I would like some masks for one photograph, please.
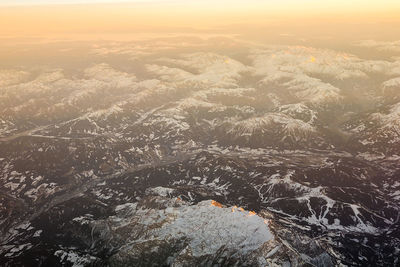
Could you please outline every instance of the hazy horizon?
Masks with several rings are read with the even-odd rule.
[[[278,1],[238,1],[184,1],[180,0],[170,1],[121,1],[116,3],[109,1],[74,1],[70,0],[56,1],[28,1],[1,1],[0,6],[0,38],[17,38],[33,36],[44,38],[58,38],[63,37],[72,40],[80,35],[93,36],[101,36],[105,38],[113,38],[108,36],[116,33],[125,34],[143,32],[184,32],[221,33],[241,34],[264,31],[267,36],[270,32],[276,34],[297,35],[301,38],[313,38],[328,36],[341,39],[349,37],[367,39],[375,38],[386,40],[390,40],[400,33],[400,3],[396,1],[317,1],[313,0],[297,1],[292,0]]]
[[[339,266],[398,266],[400,253],[400,124],[400,1],[232,0],[211,1],[171,0],[125,1],[73,0],[0,0],[0,266],[79,267],[92,266],[294,266],[334,267]]]

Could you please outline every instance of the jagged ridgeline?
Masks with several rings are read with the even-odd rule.
[[[400,59],[393,54],[382,56],[379,51],[372,55],[357,54],[353,45],[327,49],[301,46],[256,44],[233,37],[190,37],[184,36],[119,42],[97,41],[71,46],[72,43],[40,44],[55,57],[40,57],[41,61],[24,59],[24,64],[10,64],[0,71],[0,265],[10,266],[398,266],[400,234],[399,219],[400,180]],[[33,58],[38,48],[33,45],[28,52]]]

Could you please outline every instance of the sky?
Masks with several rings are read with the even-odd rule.
[[[49,36],[79,34],[95,34],[122,33],[140,31],[178,31],[184,29],[189,29],[232,32],[254,30],[268,27],[284,33],[300,31],[304,32],[315,33],[332,28],[336,31],[343,31],[352,36],[354,30],[375,32],[380,34],[380,29],[386,29],[385,38],[389,38],[391,29],[400,28],[400,0],[324,0],[216,0],[119,0],[115,1],[95,0],[0,0],[0,37],[9,36],[24,36],[45,35]]]
[[[313,0],[113,0],[115,1],[109,0],[1,0],[0,5],[4,6],[27,5],[38,5],[71,4],[105,3],[120,3],[124,2],[137,3],[182,3],[180,4],[189,3],[205,3],[208,5],[218,5],[218,3],[226,3],[245,6],[253,5],[262,6],[281,6],[282,9],[293,7],[300,7],[306,4],[311,4],[316,7],[330,7],[328,8],[336,7],[342,10],[346,8],[373,9],[377,9],[376,8],[389,10],[394,7],[400,7],[399,1],[395,0],[371,0],[367,1],[363,0],[327,0],[323,1]]]
[[[79,4],[96,3],[100,3],[131,2],[143,2],[143,0],[120,0],[116,1],[104,0],[50,0],[1,0],[0,5],[7,6],[31,5],[46,5],[53,4],[51,5],[58,4]],[[160,1],[169,1],[167,0],[157,0]]]

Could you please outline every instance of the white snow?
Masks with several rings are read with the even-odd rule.
[[[292,118],[286,115],[277,113],[268,113],[261,117],[255,117],[240,121],[233,124],[229,132],[233,133],[237,136],[251,136],[255,131],[260,130],[271,128],[280,125],[280,126],[285,134],[293,137],[297,140],[301,139],[315,132],[315,128],[309,124],[300,120]]]
[[[151,193],[161,196],[166,197],[171,195],[174,191],[174,189],[162,187],[161,186],[159,187],[151,188],[147,191],[150,193]]]
[[[192,206],[183,203],[180,199],[175,199],[177,205],[172,207],[170,206],[163,210],[149,209],[137,209],[137,205],[129,204],[122,206],[118,206],[116,210],[120,215],[124,214],[124,209],[128,209],[129,214],[135,213],[137,223],[145,225],[151,234],[147,233],[147,238],[161,240],[178,239],[185,236],[189,241],[188,246],[194,256],[199,256],[213,254],[224,245],[228,249],[237,250],[239,254],[245,254],[258,248],[275,237],[270,231],[266,221],[255,213],[247,211],[241,208],[233,207],[225,207],[217,202],[210,200],[204,201]],[[131,221],[132,217],[125,217],[125,222],[121,222],[121,218],[115,217],[111,220],[120,225],[125,225]],[[141,240],[136,240],[133,242],[141,242]]]
[[[53,254],[56,256],[60,258],[62,262],[67,262],[72,263],[72,267],[82,267],[86,266],[92,262],[95,258],[92,256],[87,255],[81,256],[75,252],[74,251],[70,251],[58,250]]]

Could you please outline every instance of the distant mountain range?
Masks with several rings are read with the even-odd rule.
[[[222,51],[217,46],[191,39],[185,47],[175,46],[177,39],[152,40],[133,47],[125,43],[116,43],[92,49],[93,62],[73,72],[45,66],[0,70],[0,266],[185,266],[398,266],[400,234],[400,60],[364,60],[357,56],[325,49],[296,46],[258,46],[236,41],[242,52]]]

